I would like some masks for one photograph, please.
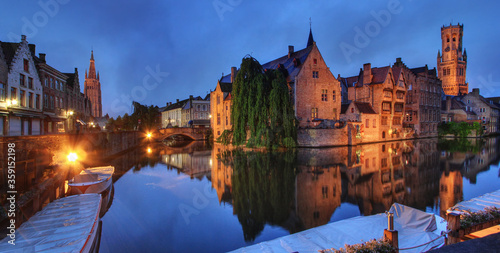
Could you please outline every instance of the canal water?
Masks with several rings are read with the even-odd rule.
[[[439,141],[435,139],[379,143],[360,146],[316,149],[299,149],[294,151],[270,153],[241,151],[215,144],[211,148],[200,142],[192,142],[183,147],[173,148],[158,144],[140,148],[124,155],[111,162],[118,169],[114,179],[114,196],[112,204],[103,218],[100,252],[225,252],[340,220],[360,215],[370,215],[386,211],[396,202],[439,215],[458,202],[500,189],[499,154],[499,138],[490,138],[485,140]]]

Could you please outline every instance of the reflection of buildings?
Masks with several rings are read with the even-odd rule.
[[[227,153],[230,149],[226,146],[214,143],[213,151],[211,157],[212,165],[211,176],[212,186],[216,191],[218,196],[219,204],[223,201],[228,203],[232,203],[232,199],[231,195],[232,191],[232,177],[233,171],[232,167],[228,164],[223,162],[223,154],[226,150]]]
[[[463,200],[463,182],[462,175],[460,171],[452,171],[448,172],[444,171],[441,177],[439,186],[440,208],[440,216],[445,217],[447,209],[453,206],[457,203]]]
[[[178,169],[192,178],[203,178],[203,176],[207,176],[211,171],[211,167],[212,160],[211,155],[212,151],[208,150],[206,151],[195,151],[191,153],[186,153],[166,154],[162,155],[161,162],[165,164],[169,165]]]
[[[332,165],[328,166],[313,166],[305,168],[301,168],[301,172],[296,175],[296,197],[295,201],[296,207],[296,213],[302,222],[305,229],[308,229],[328,223],[336,208],[340,206],[342,189],[341,185],[340,166],[338,165]]]

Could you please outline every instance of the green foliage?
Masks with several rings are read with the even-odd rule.
[[[364,243],[362,243],[354,245],[345,245],[345,248],[341,248],[340,250],[332,249],[321,250],[318,252],[327,253],[325,252],[342,253],[391,253],[396,251],[396,249],[389,243],[381,239],[378,240],[374,239]]]
[[[450,134],[454,135],[455,137],[464,138],[468,137],[472,132],[472,130],[476,130],[476,136],[481,136],[483,133],[481,125],[477,122],[474,122],[472,125],[466,122],[445,122],[447,123],[443,123],[439,124],[438,128],[438,132],[440,136],[442,136]]]
[[[286,78],[283,70],[273,70],[264,72],[258,61],[251,57],[243,58],[241,66],[233,84],[231,114],[233,125],[233,145],[239,145],[244,144],[247,139],[247,130],[250,135],[246,144],[249,147],[292,147],[296,146],[296,127],[293,107],[290,101]]]
[[[488,207],[481,211],[475,212],[469,212],[461,215],[460,218],[460,228],[463,229],[484,223],[492,220],[499,219],[500,217],[500,209],[496,207]]]
[[[228,130],[224,130],[222,134],[218,137],[216,141],[225,145],[229,145],[233,136],[233,132]]]
[[[148,130],[152,130],[160,128],[161,124],[159,120],[160,114],[158,106],[148,106],[142,105],[136,102],[133,102],[134,109],[134,113],[132,115],[124,114],[123,117],[119,116],[116,119],[110,118],[105,128],[111,131],[123,131],[140,130],[144,131]]]
[[[232,180],[233,186],[232,191],[234,213],[237,214],[239,220],[242,226],[244,237],[246,241],[253,241],[263,229],[265,224],[278,225],[285,223],[289,219],[290,209],[293,205],[294,195],[295,190],[296,164],[297,154],[295,150],[289,150],[285,152],[246,152],[239,150],[234,150],[229,154],[227,153],[220,157],[222,161],[233,166],[233,171]]]
[[[459,139],[439,139],[438,144],[438,148],[439,150],[443,150],[451,152],[463,152],[461,153],[470,152],[477,153],[481,150],[484,145],[484,140],[480,139],[476,140],[475,143],[471,142],[471,139],[461,138],[457,138]]]

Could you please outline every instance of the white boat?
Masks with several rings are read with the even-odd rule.
[[[101,194],[81,194],[58,199],[49,204],[16,229],[14,245],[8,242],[13,239],[8,236],[0,242],[0,252],[95,252],[98,250],[101,226],[99,216],[101,201]]]
[[[331,249],[340,249],[346,244],[352,245],[383,237],[383,230],[387,228],[388,223],[386,214],[378,214],[369,216],[360,216],[335,222],[272,240],[263,242],[250,246],[238,249],[232,252],[252,253],[257,252],[300,252],[302,253],[307,252],[316,253],[320,250]],[[446,231],[446,221],[437,215],[431,214],[409,207],[396,203],[394,203],[389,211],[394,214],[394,228],[398,231],[399,241],[399,247],[404,253],[423,252],[440,247],[444,244],[444,236],[442,236],[442,232]]]
[[[103,167],[95,167],[89,168],[82,170],[80,174],[76,176],[67,183],[71,188],[71,193],[76,194],[97,193],[101,193],[107,190],[109,191],[111,189],[112,181],[112,176],[114,172],[114,166],[105,166]]]

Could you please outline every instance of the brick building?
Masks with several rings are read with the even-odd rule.
[[[449,26],[441,28],[442,49],[442,56],[439,50],[437,57],[438,76],[441,81],[442,79],[442,86],[445,94],[454,96],[468,93],[468,83],[466,83],[466,79],[467,57],[466,50],[462,48],[463,24],[451,25]]]
[[[8,118],[8,110],[7,106],[8,94],[8,86],[7,82],[8,78],[8,73],[9,69],[6,60],[5,62],[5,57],[0,41],[0,136],[6,136],[8,133],[8,128],[7,130],[6,125]]]
[[[39,57],[34,56],[40,79],[43,89],[43,112],[44,116],[43,127],[43,132],[47,134],[56,133],[62,133],[67,131],[67,123],[66,121],[69,115],[67,108],[66,91],[66,81],[68,77],[56,69],[47,64],[46,59],[46,54],[39,53]]]
[[[74,73],[64,73],[64,75],[68,77],[66,80],[66,89],[65,89],[67,105],[68,117],[67,121],[68,131],[74,131],[76,128],[77,121],[86,122],[91,122],[91,104],[89,99],[85,97],[80,88],[79,77],[77,68],[76,67]]]
[[[4,135],[16,136],[19,135],[39,135],[43,131],[41,126],[43,118],[41,105],[42,87],[33,57],[35,53],[35,45],[27,42],[25,35],[22,35],[20,43],[9,43],[1,42],[3,53],[8,67],[7,80],[4,91],[4,102],[2,103],[2,111],[8,111],[8,115],[2,116],[2,131]]]
[[[311,125],[313,120],[338,120],[341,107],[341,93],[340,82],[335,78],[326,64],[322,56],[313,39],[312,33],[310,30],[307,47],[299,51],[295,51],[293,46],[288,46],[288,54],[262,65],[264,70],[283,68],[286,72],[286,76],[293,104],[295,115],[299,123],[299,127],[307,127]],[[231,129],[232,125],[230,121],[231,101],[231,95],[232,85],[238,71],[233,67],[230,75],[223,76],[218,82],[215,90],[211,94],[211,103],[212,127],[214,130],[214,137],[217,138],[225,130]]]
[[[406,89],[406,81],[405,76],[399,73],[394,73],[390,66],[378,68],[372,68],[370,63],[366,63],[360,71],[360,74],[356,77],[344,78],[344,82],[347,82],[348,90],[348,99],[351,101],[368,103],[378,115],[379,119],[377,123],[378,127],[378,133],[377,138],[381,141],[404,138],[403,127],[403,118],[405,103]]]
[[[437,77],[436,69],[428,69],[427,64],[423,67],[409,69],[401,60],[401,58],[397,58],[396,61],[392,67],[394,73],[399,73],[405,76],[405,79],[407,83],[407,90],[405,103],[404,126],[414,130],[414,137],[433,137],[438,135],[437,127],[441,119],[441,102],[442,90],[441,81]]]
[[[356,134],[360,133],[355,137],[364,142],[375,142],[380,140],[379,129],[379,115],[375,112],[370,104],[366,102],[355,102],[349,102],[346,104],[342,104],[340,118],[342,120],[352,122],[361,122],[361,125],[359,125],[359,130]]]
[[[477,121],[478,121],[478,117],[476,113],[468,106],[463,102],[459,96],[446,96],[445,100],[441,100],[441,122],[467,122],[471,123]]]
[[[95,63],[93,55],[93,50],[91,53],[90,63],[88,72],[87,74],[87,70],[85,74],[84,88],[84,92],[85,96],[90,100],[91,106],[91,115],[94,117],[102,117],[102,110],[101,91],[101,87],[99,73],[96,74]]]

